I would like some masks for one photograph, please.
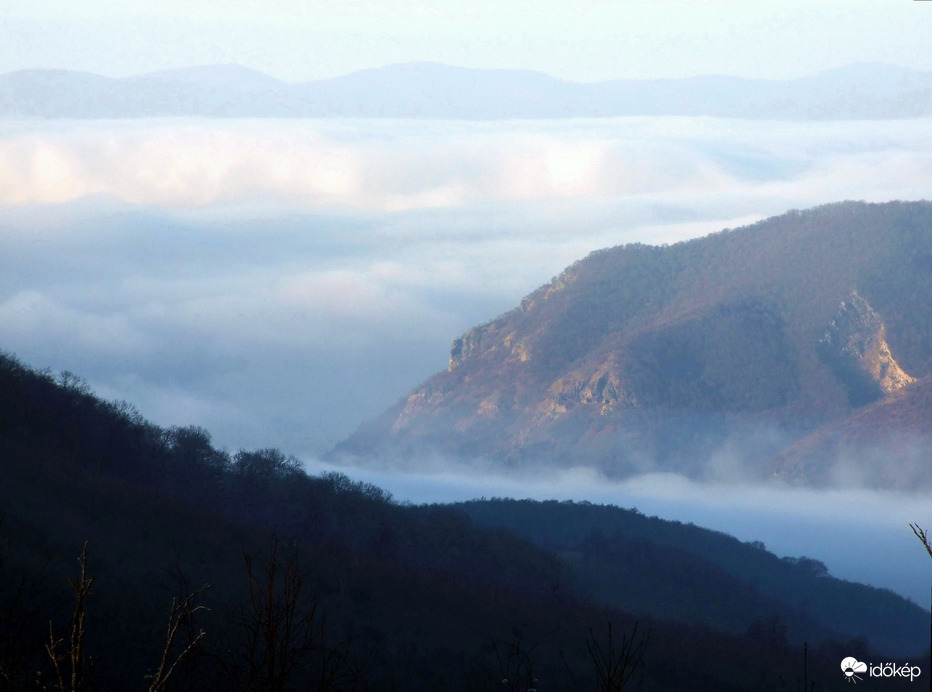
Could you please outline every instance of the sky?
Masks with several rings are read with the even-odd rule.
[[[886,62],[921,70],[932,70],[932,55],[928,40],[932,26],[932,3],[897,0],[595,0],[583,3],[547,0],[434,0],[427,2],[404,0],[277,0],[273,3],[256,0],[164,0],[147,4],[129,0],[4,0],[0,9],[0,73],[29,68],[73,69],[115,77],[188,66],[235,63],[293,82],[338,76],[362,69],[409,61],[432,61],[465,67],[530,69],[574,81],[726,74],[747,77],[787,79],[857,62]]]

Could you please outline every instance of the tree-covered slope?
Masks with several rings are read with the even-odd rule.
[[[295,460],[273,449],[231,452],[216,449],[200,428],[160,428],[142,419],[130,405],[101,402],[75,375],[38,373],[5,356],[0,357],[0,682],[0,690],[17,690],[48,683],[56,675],[46,650],[51,624],[59,653],[67,650],[79,567],[75,559],[87,542],[86,576],[94,579],[84,604],[85,689],[130,689],[151,684],[162,654],[171,600],[197,591],[196,605],[169,651],[172,660],[204,632],[165,689],[500,689],[501,680],[531,666],[543,689],[568,689],[595,684],[597,673],[586,642],[605,641],[609,621],[618,637],[650,634],[642,667],[645,690],[780,690],[781,681],[802,674],[802,641],[809,642],[809,675],[823,689],[842,689],[837,667],[840,656],[913,655],[925,649],[925,631],[918,642],[908,634],[921,609],[889,594],[863,588],[849,618],[833,622],[750,577],[762,562],[775,561],[781,575],[831,603],[848,593],[831,578],[810,584],[811,563],[784,564],[758,548],[736,548],[727,536],[667,523],[621,541],[619,531],[653,521],[619,510],[566,520],[590,509],[547,502],[531,507],[553,531],[524,537],[526,526],[471,517],[473,507],[401,506],[380,489],[337,475],[309,477]],[[271,620],[291,637],[271,663],[257,625]],[[620,600],[610,587],[615,577],[626,577],[626,594],[643,600]],[[653,586],[630,578],[635,568],[654,580]],[[901,615],[900,630],[890,632],[888,613]],[[599,522],[603,535],[586,530],[585,523]],[[684,544],[709,548],[689,552]]]
[[[782,450],[767,462],[767,470],[775,476],[795,482],[823,485],[860,485],[908,490],[928,487],[931,472],[929,434],[932,429],[932,377],[926,376],[918,381],[866,406],[857,409],[847,416],[822,427]]]
[[[729,535],[612,506],[569,502],[517,500],[478,500],[454,505],[482,526],[507,528],[558,554],[575,567],[589,589],[601,599],[630,612],[651,612],[667,618],[691,622],[716,622],[742,632],[755,620],[765,620],[774,603],[781,603],[783,624],[798,641],[809,637],[814,626],[854,634],[862,622],[871,621],[878,627],[870,637],[875,645],[893,649],[922,640],[928,629],[928,615],[891,592],[833,578],[822,563],[810,557],[778,558],[759,543],[743,543]]]
[[[453,341],[450,366],[336,448],[334,455],[399,459],[435,454],[487,458],[505,464],[593,465],[618,476],[653,468],[704,475],[706,459],[725,444],[741,451],[754,470],[765,474],[766,460],[803,435],[903,389],[931,372],[932,368],[932,204],[926,202],[875,204],[847,202],[786,214],[746,227],[668,246],[628,245],[594,252],[525,298],[517,308]]]

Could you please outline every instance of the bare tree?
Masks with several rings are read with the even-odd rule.
[[[644,653],[649,640],[649,634],[638,636],[638,625],[636,621],[630,634],[623,634],[620,645],[617,649],[613,634],[612,622],[608,622],[607,641],[603,647],[590,629],[590,637],[587,641],[587,647],[597,675],[597,689],[601,692],[615,692],[624,689],[634,674],[642,669]]]
[[[342,689],[352,689],[359,685],[363,667],[354,665],[351,657],[352,637],[344,637],[332,644],[328,635],[328,623],[317,593],[309,590],[296,550],[287,551],[279,546],[277,539],[273,539],[265,564],[258,564],[250,554],[244,554],[248,577],[248,599],[241,617],[242,630],[245,636],[243,661],[246,667],[245,688],[278,692],[287,689],[331,690],[338,686]]]
[[[501,682],[504,688],[510,692],[534,692],[538,681],[534,674],[534,667],[531,655],[535,647],[526,648],[523,643],[521,634],[516,632],[511,641],[492,641],[500,673],[502,677]]]
[[[64,644],[64,638],[55,639],[51,621],[49,625],[49,641],[45,648],[52,661],[60,690],[64,692],[77,692],[84,687],[86,673],[84,648],[85,638],[86,600],[95,578],[87,576],[87,542],[85,542],[79,559],[80,573],[78,580],[69,580],[75,595],[75,605],[72,615],[69,644],[62,652],[58,648]]]
[[[470,667],[470,688],[478,690],[496,689],[505,692],[535,692],[539,681],[535,676],[533,653],[537,645],[526,645],[522,633],[516,629],[510,639],[490,638],[489,644],[483,647],[480,654]]]
[[[303,664],[314,638],[318,603],[316,599],[302,601],[304,580],[294,555],[283,561],[276,538],[271,545],[266,563],[259,568],[250,554],[244,554],[248,577],[249,600],[242,618],[246,641],[246,663],[248,667],[248,687],[266,690],[284,690],[294,674]]]
[[[169,614],[166,632],[166,639],[158,667],[150,676],[149,692],[164,692],[168,681],[178,666],[195,648],[206,635],[204,629],[199,629],[195,635],[190,637],[188,643],[177,656],[172,657],[172,652],[181,630],[199,611],[206,610],[206,606],[194,603],[201,595],[214,585],[207,584],[201,588],[182,597],[173,598]]]
[[[595,691],[600,692],[618,692],[626,688],[632,677],[639,671],[643,673],[643,657],[649,641],[650,633],[638,634],[639,623],[635,622],[630,634],[623,634],[619,645],[615,640],[612,622],[609,620],[607,627],[607,639],[602,643],[590,628],[590,635],[586,640],[587,651],[595,673]],[[573,678],[574,684],[579,691],[579,687]],[[572,679],[572,673],[566,665]],[[638,686],[643,681],[641,677]]]
[[[923,545],[927,553],[932,557],[932,549],[927,532],[924,530],[917,524],[910,523],[909,525],[913,532]],[[930,637],[932,637],[932,623],[930,623]]]

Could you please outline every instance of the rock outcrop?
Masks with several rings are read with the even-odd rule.
[[[917,380],[904,372],[893,356],[886,338],[886,330],[882,319],[864,298],[853,290],[841,303],[826,332],[818,344],[818,353],[848,389],[850,403],[854,406],[860,406],[877,400]]]
[[[618,477],[650,469],[704,475],[724,457],[739,458],[746,472],[768,475],[768,461],[784,448],[821,427],[842,421],[863,407],[908,390],[915,379],[932,373],[932,203],[844,203],[784,214],[748,227],[659,248],[637,244],[596,251],[529,295],[514,310],[469,331],[452,343],[450,366],[336,448],[333,456],[411,465],[420,457],[455,457],[500,466],[591,466]]]

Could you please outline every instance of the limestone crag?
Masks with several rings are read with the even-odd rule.
[[[418,458],[452,457],[509,469],[590,466],[619,477],[647,471],[670,471],[700,477],[721,468],[721,458],[739,459],[766,476],[776,472],[767,460],[811,433],[913,392],[915,379],[932,375],[932,202],[873,204],[848,202],[784,214],[746,227],[666,246],[632,244],[595,251],[531,293],[512,310],[466,332],[452,343],[448,369],[435,375],[335,449],[334,457],[391,459],[416,464]],[[894,433],[907,426],[914,437],[924,433],[920,406],[883,406],[883,420]],[[828,478],[819,465],[807,464],[804,479]],[[847,440],[855,430],[874,432],[854,424],[838,428]],[[780,466],[786,479],[805,466]],[[868,443],[859,436],[856,448]]]
[[[471,329],[453,342],[450,353],[450,358],[448,370],[452,371],[470,357],[473,353],[478,351],[482,347],[483,341],[483,337],[489,328],[489,325],[483,325]]]
[[[841,303],[825,334],[818,344],[819,354],[849,390],[849,398],[854,406],[870,403],[917,380],[902,369],[893,356],[886,338],[886,329],[880,316],[863,297],[853,290]]]

